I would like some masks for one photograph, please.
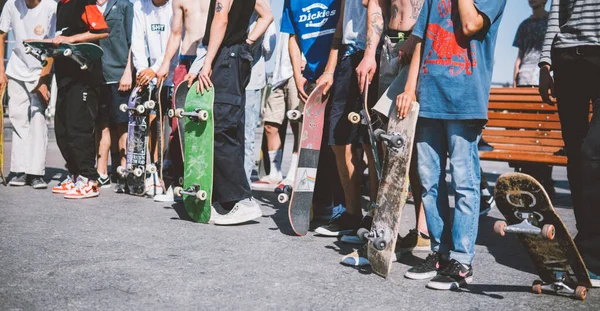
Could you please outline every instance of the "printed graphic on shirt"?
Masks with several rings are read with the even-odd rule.
[[[165,31],[166,27],[164,24],[151,24],[150,29],[154,32],[161,32]]]
[[[298,22],[302,28],[308,28],[306,33],[302,34],[302,39],[307,39],[314,38],[335,33],[335,29],[327,29],[323,30],[319,29],[327,23],[329,19],[334,17],[337,13],[336,9],[329,10],[328,6],[321,3],[314,3],[306,7],[302,8],[302,13],[298,17]],[[311,28],[320,28],[318,29],[314,29],[317,31],[309,32]]]
[[[46,32],[46,28],[44,26],[37,24],[34,28],[34,34],[38,36],[41,36],[45,34]]]

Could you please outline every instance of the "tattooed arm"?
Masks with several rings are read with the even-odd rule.
[[[316,81],[316,85],[325,84],[325,87],[323,91],[323,95],[326,95],[329,91],[334,81],[334,73],[337,65],[339,50],[342,44],[343,30],[343,25],[345,6],[346,1],[342,0],[340,10],[342,13],[339,17],[336,27],[336,30],[333,37],[332,43],[329,54],[328,60],[323,73]]]
[[[474,0],[458,0],[458,7],[463,33],[467,36],[472,36],[479,32],[484,27],[485,23],[484,17],[482,15],[477,9],[474,4]]]
[[[383,9],[386,8],[387,2],[386,0],[370,0],[368,4],[367,15],[367,29],[366,48],[363,59],[356,69],[360,91],[364,92],[365,81],[371,82],[377,69],[376,54],[377,47],[381,38],[385,24],[384,23],[384,12],[388,11]]]

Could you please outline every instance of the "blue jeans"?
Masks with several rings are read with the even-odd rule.
[[[251,184],[251,178],[254,165],[254,155],[256,130],[259,119],[262,96],[262,90],[246,90],[245,119],[245,151],[244,168],[249,184]]]
[[[428,228],[430,233],[432,250],[444,255],[449,254],[449,259],[454,259],[464,264],[471,264],[474,257],[474,246],[478,231],[478,226],[480,202],[480,165],[477,145],[481,135],[485,120],[448,120],[419,118],[415,136],[417,151],[418,170],[423,188],[422,199]],[[449,154],[452,185],[456,192],[455,199],[455,207],[452,211],[449,205],[448,194],[448,186],[445,180],[446,174],[446,165]]]

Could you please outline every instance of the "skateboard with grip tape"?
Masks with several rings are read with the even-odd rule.
[[[37,60],[41,62],[42,66],[47,66],[47,58],[62,57],[66,57],[71,59],[79,65],[81,70],[87,70],[92,62],[102,59],[103,51],[101,47],[92,43],[78,43],[74,44],[62,43],[57,45],[53,43],[44,41],[24,41],[25,53],[34,56]]]

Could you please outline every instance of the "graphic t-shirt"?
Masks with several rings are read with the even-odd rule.
[[[307,63],[303,74],[306,79],[312,82],[316,81],[323,72],[328,59],[329,51],[337,23],[340,13],[340,0],[285,0],[283,9],[283,13],[281,23],[281,32],[297,35],[300,43],[300,48],[306,59]]]
[[[346,45],[351,45],[363,51],[366,49],[366,39],[367,9],[362,4],[362,0],[346,0],[345,2],[343,26],[343,34],[342,43]]]
[[[440,119],[487,119],[487,110],[493,67],[494,51],[498,29],[507,0],[474,0],[475,6],[487,19],[486,26],[472,37],[468,37],[463,34],[458,9],[458,0],[426,0],[423,5],[422,10],[412,33],[423,40],[423,52],[417,91],[417,97],[421,106],[420,117]]]
[[[23,41],[29,39],[41,40],[54,37],[56,18],[56,2],[52,0],[42,0],[35,8],[31,9],[27,8],[25,1],[19,0],[9,0],[6,4],[0,17],[0,30],[6,33],[12,30],[15,38],[15,45],[13,49],[13,53],[9,60],[5,71],[6,75],[20,81],[35,81],[39,78],[42,67],[40,62],[34,56],[25,54],[24,49]]]
[[[531,17],[521,23],[517,31],[513,44],[513,46],[518,48],[523,51],[523,55],[517,77],[517,86],[535,86],[539,84],[539,68],[538,64],[541,56],[542,50],[548,22],[548,16],[547,16],[537,18]]]

